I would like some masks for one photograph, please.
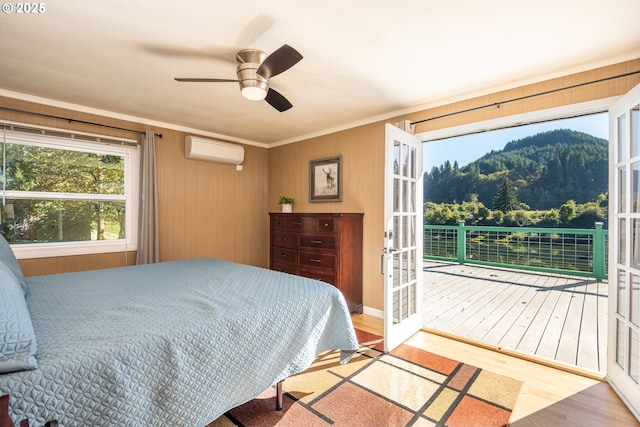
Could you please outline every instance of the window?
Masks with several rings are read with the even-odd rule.
[[[136,250],[137,232],[139,153],[136,142],[131,140],[119,140],[87,134],[66,134],[58,130],[26,128],[21,125],[5,125],[2,136],[2,205],[0,211],[0,231],[10,243],[18,258],[32,258]]]

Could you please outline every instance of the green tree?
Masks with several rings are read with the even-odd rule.
[[[517,192],[516,188],[512,186],[507,178],[505,177],[502,182],[500,186],[496,195],[493,200],[493,208],[501,211],[505,213],[511,212],[519,207],[519,203],[517,199]]]
[[[496,224],[502,224],[504,220],[504,214],[501,210],[497,210],[492,212],[492,217],[494,220]]]
[[[520,209],[518,210],[513,210],[505,214],[503,221],[509,225],[521,227],[532,225],[534,221],[531,213],[525,210]]]
[[[559,218],[562,223],[567,224],[576,217],[576,204],[574,200],[569,200],[560,207],[559,212]]]
[[[545,212],[544,217],[545,225],[548,225],[556,227],[560,224],[561,219],[560,221],[559,210],[557,209],[553,208]]]
[[[592,202],[584,205],[584,206],[576,216],[571,222],[571,226],[577,228],[582,228],[591,229],[595,228],[595,222],[604,222],[605,215],[603,209]]]
[[[606,193],[600,194],[597,198],[596,202],[600,207],[607,208],[608,206],[608,192],[604,192]]]

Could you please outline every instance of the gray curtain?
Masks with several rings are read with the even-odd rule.
[[[137,264],[146,264],[159,262],[159,256],[157,198],[157,186],[155,152],[155,135],[153,131],[147,130],[142,138],[141,169],[141,189],[140,193],[141,197],[138,239]]]

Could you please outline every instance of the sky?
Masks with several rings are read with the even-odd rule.
[[[454,161],[458,161],[459,167],[463,167],[493,150],[501,150],[508,142],[538,133],[556,129],[569,129],[584,132],[597,137],[609,139],[609,117],[607,113],[602,113],[577,118],[560,120],[481,133],[431,142],[423,144],[423,159],[425,172],[430,172],[433,166],[440,166],[448,159],[453,166]]]

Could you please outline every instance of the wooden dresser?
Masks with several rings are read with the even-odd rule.
[[[320,280],[336,286],[343,294],[351,312],[362,313],[363,213],[270,213],[271,232],[270,269]]]

